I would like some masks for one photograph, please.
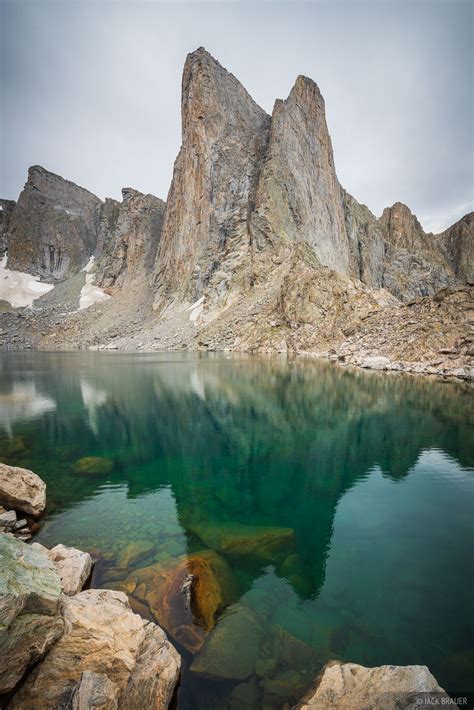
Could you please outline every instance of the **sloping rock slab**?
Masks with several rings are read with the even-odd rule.
[[[85,682],[82,674],[89,672],[106,676],[117,688],[118,706],[122,710],[141,708],[166,709],[169,704],[180,673],[180,657],[168,641],[162,629],[133,613],[125,594],[116,591],[95,589],[82,592],[72,597],[64,597],[63,612],[66,626],[64,634],[11,700],[9,708],[25,710],[36,710],[40,707],[65,707],[79,691],[77,684]],[[113,687],[106,691],[111,696]],[[111,703],[105,707],[115,707]]]
[[[42,479],[30,470],[0,463],[0,504],[9,509],[13,508],[35,517],[39,516],[44,512],[46,505],[46,485]]]
[[[316,682],[315,686],[296,707],[295,710],[314,710],[336,708],[346,708],[352,710],[397,710],[402,707],[413,709],[421,706],[417,701],[433,698],[438,700],[437,704],[446,704],[448,696],[439,685],[426,666],[394,666],[388,665],[371,668],[367,668],[360,665],[335,661],[327,664]]]
[[[27,667],[43,656],[63,632],[64,624],[60,612],[61,585],[59,576],[46,551],[29,546],[9,535],[0,534],[0,693],[10,692],[22,677]]]

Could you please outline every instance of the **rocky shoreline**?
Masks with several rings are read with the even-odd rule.
[[[213,549],[177,558],[171,557],[134,570],[129,566],[147,558],[151,551],[145,540],[131,542],[107,569],[110,589],[88,588],[95,560],[87,553],[59,544],[50,550],[37,543],[27,544],[5,525],[0,535],[1,576],[0,581],[0,701],[5,707],[23,710],[41,707],[83,710],[95,707],[109,710],[148,707],[166,710],[170,705],[178,689],[182,660],[173,644],[195,654],[190,670],[194,674],[227,676],[236,683],[230,699],[230,710],[243,710],[253,706],[258,693],[248,678],[259,678],[263,690],[278,699],[279,685],[297,680],[275,675],[269,661],[239,655],[239,639],[255,634],[258,648],[258,626],[247,608],[235,616],[222,613],[232,596],[232,574],[225,559]],[[451,700],[425,666],[385,666],[370,668],[335,660],[327,663],[295,709],[304,710],[348,706],[354,710],[411,707],[422,701],[448,704]],[[272,559],[291,537],[291,529],[232,527],[229,531],[202,526],[195,531],[201,539],[228,554],[258,554],[263,561]],[[37,521],[46,508],[46,487],[39,477],[31,471],[1,464],[0,503],[11,513],[28,515]],[[293,662],[299,657],[302,664],[310,649],[286,633],[280,640]],[[101,462],[82,459],[81,470]],[[299,696],[298,687],[307,682],[302,676],[293,690]]]

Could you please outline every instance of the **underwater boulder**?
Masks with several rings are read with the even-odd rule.
[[[263,638],[263,633],[256,616],[249,608],[240,604],[231,606],[219,620],[191,665],[191,672],[201,675],[230,680],[245,680],[254,674],[255,665],[260,653],[260,648]]]
[[[110,458],[94,456],[90,456],[88,457],[84,457],[76,461],[73,467],[73,472],[80,475],[89,476],[104,476],[110,473],[113,469],[113,462]]]
[[[178,562],[174,560],[166,563],[158,563],[135,571],[121,583],[123,589],[131,589],[134,583],[132,595],[147,605],[156,621],[183,647],[194,653],[200,649],[208,632],[214,627],[218,614],[235,598],[235,584],[231,570],[227,562],[213,550],[205,550],[181,558]]]
[[[264,526],[250,526],[237,523],[222,523],[218,524],[198,524],[190,526],[191,531],[199,537],[205,545],[229,557],[244,558],[249,558],[262,563],[273,563],[288,555],[295,545],[294,533],[293,528]]]

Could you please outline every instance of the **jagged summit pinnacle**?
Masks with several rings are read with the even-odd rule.
[[[298,75],[298,76],[293,86],[291,93],[294,93],[298,95],[305,94],[317,96],[322,102],[324,107],[324,99],[318,86],[316,82],[312,79],[304,75]]]

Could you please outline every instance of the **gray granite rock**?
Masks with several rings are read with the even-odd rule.
[[[338,708],[349,708],[353,710],[397,710],[402,707],[411,710],[425,706],[445,706],[449,698],[445,692],[439,685],[426,666],[384,666],[368,668],[352,663],[341,663],[336,661],[327,664],[314,686],[300,703],[296,706],[295,710],[314,710]]]
[[[0,504],[6,507],[14,509],[35,517],[41,515],[44,511],[46,504],[46,485],[39,476],[30,470],[0,463]]]

